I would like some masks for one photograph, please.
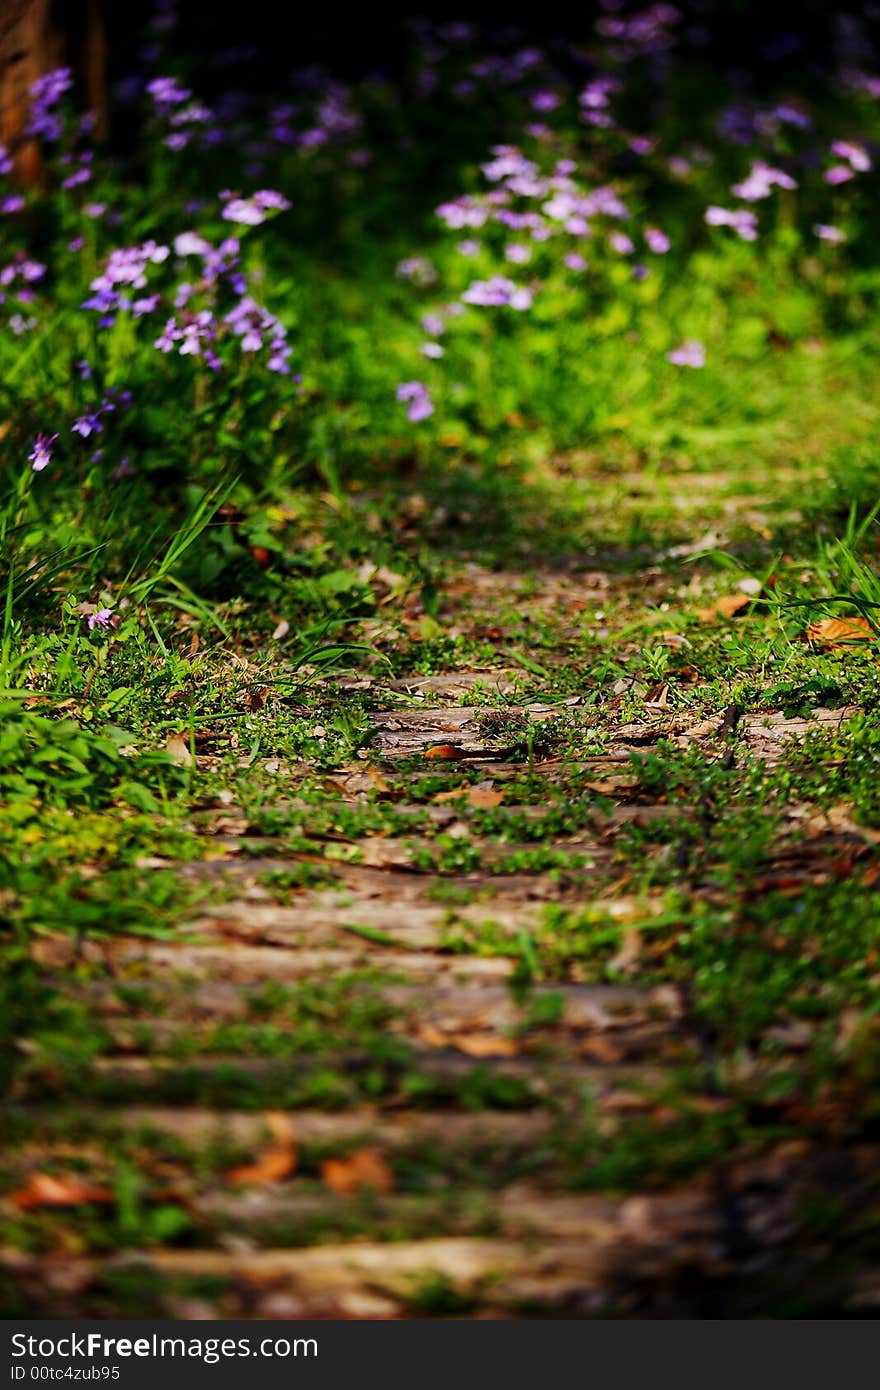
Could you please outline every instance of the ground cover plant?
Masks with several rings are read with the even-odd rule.
[[[876,302],[880,63],[870,6],[764,36],[748,66],[719,61],[715,10],[681,5],[601,6],[578,38],[474,21],[409,20],[394,62],[354,74],[309,64],[266,81],[263,53],[194,43],[184,14],[159,4],[133,50],[112,54],[108,133],[85,111],[72,69],[47,70],[32,88],[21,141],[0,151],[0,1083],[0,1283],[5,1314],[216,1316],[871,1316],[879,1295],[878,1107],[880,938],[880,617]],[[22,181],[22,151],[38,155],[38,178]]]

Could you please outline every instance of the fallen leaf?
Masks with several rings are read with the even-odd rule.
[[[608,962],[608,966],[616,971],[623,972],[631,971],[639,964],[642,953],[642,936],[640,930],[634,926],[627,926],[623,931],[621,945],[618,951]]]
[[[107,1186],[93,1183],[73,1175],[57,1176],[39,1172],[31,1173],[26,1185],[10,1194],[8,1200],[21,1211],[44,1207],[66,1207],[92,1203],[110,1203],[115,1199],[112,1190]]]
[[[369,780],[375,790],[379,793],[388,793],[392,790],[390,785],[376,769],[368,765],[364,770],[366,776]]]
[[[236,1185],[261,1185],[280,1181],[293,1174],[297,1165],[297,1152],[294,1140],[294,1130],[290,1117],[283,1112],[266,1112],[265,1121],[274,1140],[253,1163],[235,1167],[226,1173],[226,1181]]]
[[[872,640],[874,634],[866,618],[859,616],[840,619],[836,618],[822,619],[811,623],[807,629],[807,635],[810,640],[818,645],[833,648],[845,646],[854,641]]]
[[[166,740],[165,750],[171,759],[180,766],[189,767],[193,766],[193,758],[188,743],[182,738],[178,736],[171,736]]]
[[[361,1188],[372,1188],[378,1192],[388,1193],[394,1190],[394,1175],[377,1148],[365,1148],[354,1151],[345,1159],[325,1159],[321,1165],[321,1178],[327,1188],[340,1195],[351,1195]]]
[[[427,759],[434,760],[450,760],[465,756],[465,751],[458,745],[446,743],[433,746],[426,749],[424,755]]]
[[[477,809],[491,809],[500,804],[504,798],[504,790],[492,788],[491,782],[472,786],[459,788],[450,791],[438,793],[432,799],[435,804],[443,804],[451,802],[462,801]]]
[[[290,630],[290,624],[286,619],[281,619],[275,628],[272,633],[272,640],[279,641],[287,636]]]
[[[697,616],[702,621],[713,621],[721,617],[728,618],[733,617],[751,604],[752,599],[750,595],[740,592],[722,595],[707,607],[697,610]]]
[[[596,1035],[583,1041],[579,1050],[579,1054],[597,1062],[612,1065],[620,1063],[623,1059],[623,1053],[619,1047],[608,1038],[602,1035]]]
[[[487,1032],[475,1032],[459,1034],[445,1032],[431,1024],[426,1024],[418,1030],[418,1040],[431,1048],[452,1048],[474,1058],[509,1057],[517,1055],[519,1049],[514,1039]]]

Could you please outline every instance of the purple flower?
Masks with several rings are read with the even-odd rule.
[[[165,114],[176,107],[189,100],[192,95],[190,91],[180,86],[175,77],[158,77],[147,83],[147,90],[159,111]]]
[[[833,165],[826,170],[824,174],[824,179],[827,184],[834,186],[848,182],[855,177],[853,169],[846,165]]]
[[[146,296],[135,300],[132,306],[132,310],[134,317],[139,317],[153,312],[158,308],[160,301],[160,297],[158,293]]]
[[[644,231],[644,235],[645,243],[652,252],[659,255],[665,254],[669,251],[671,244],[670,238],[660,229],[653,227],[647,227]]]
[[[429,286],[437,281],[437,272],[429,260],[423,256],[413,256],[404,259],[397,265],[396,273],[399,277],[422,287]]]
[[[561,97],[555,92],[547,90],[542,90],[533,93],[530,98],[530,104],[534,110],[541,112],[549,112],[555,109],[560,105]]]
[[[103,426],[100,420],[100,411],[91,411],[77,418],[71,428],[72,432],[78,433],[83,439],[87,438],[93,433],[102,432]]]
[[[839,228],[833,225],[825,224],[815,224],[813,227],[814,234],[821,240],[831,244],[840,244],[846,240],[846,234]]]
[[[570,252],[563,256],[563,264],[570,270],[574,272],[581,272],[587,269],[587,262],[578,252]]]
[[[418,423],[428,418],[433,414],[434,410],[427,387],[421,382],[415,380],[401,384],[397,389],[396,394],[397,401],[408,402],[407,417],[412,423]]]
[[[113,616],[112,610],[106,607],[102,607],[87,617],[88,630],[93,631],[96,627],[101,630],[104,631],[111,627]]]
[[[32,451],[28,456],[28,460],[32,462],[33,471],[41,471],[51,462],[52,446],[59,437],[58,433],[50,435],[39,432],[34,441]]]
[[[530,289],[517,286],[514,282],[503,276],[495,276],[487,281],[474,281],[461,296],[464,303],[487,307],[508,306],[520,311],[530,308],[534,298]]]
[[[260,190],[249,199],[235,197],[227,198],[221,214],[224,219],[245,225],[259,225],[266,220],[266,213],[270,211],[284,211],[290,207],[289,201],[281,194],[273,190]]]
[[[52,142],[59,140],[62,134],[63,127],[61,117],[57,109],[64,95],[72,85],[72,77],[70,68],[62,67],[49,72],[31,84],[29,91],[31,102],[30,116],[26,129],[26,134]]]
[[[634,250],[634,244],[630,237],[624,233],[619,231],[615,231],[609,234],[608,241],[613,250],[619,254],[627,256],[632,254]]]
[[[175,254],[182,257],[193,255],[203,255],[212,249],[207,241],[194,231],[188,231],[180,234],[174,239],[173,246]]]
[[[731,188],[734,195],[748,201],[758,201],[769,196],[774,186],[790,190],[797,188],[797,183],[790,175],[761,161],[755,161],[746,179]]]
[[[756,214],[747,209],[728,210],[718,206],[712,205],[707,208],[705,214],[705,222],[711,226],[730,226],[743,240],[752,241],[757,240],[757,221]]]
[[[80,185],[90,181],[92,177],[92,171],[87,167],[81,166],[73,171],[71,174],[62,181],[62,187],[66,190],[70,190]]]
[[[667,359],[671,364],[693,368],[702,368],[705,364],[705,350],[703,345],[699,340],[687,340],[678,347],[667,354]]]
[[[854,171],[863,172],[871,171],[872,165],[870,157],[861,145],[845,141],[837,140],[832,143],[831,151],[837,158],[846,160]]]
[[[25,201],[22,195],[15,194],[5,196],[0,202],[0,213],[7,214],[12,214],[17,213],[23,210],[25,206]]]

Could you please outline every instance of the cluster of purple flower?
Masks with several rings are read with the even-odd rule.
[[[218,143],[217,136],[222,137],[214,112],[204,103],[194,98],[190,90],[180,85],[174,76],[158,76],[146,83],[146,92],[152,100],[154,115],[162,126],[166,127],[162,140],[165,146],[174,151],[182,150],[197,139],[206,144]]]
[[[475,281],[463,292],[462,301],[467,304],[488,307],[508,306],[516,310],[522,311],[531,307],[534,297],[531,288],[519,286],[505,276],[497,275],[486,281]]]
[[[548,174],[516,146],[502,144],[491,149],[492,158],[481,166],[489,190],[479,194],[465,194],[441,204],[436,211],[442,223],[452,231],[482,232],[482,239],[471,236],[457,243],[458,253],[467,259],[492,255],[498,227],[506,237],[515,232],[516,239],[503,241],[499,252],[510,265],[530,265],[540,247],[547,247],[539,268],[550,274],[559,269],[580,277],[589,266],[583,251],[586,243],[603,242],[617,256],[632,257],[637,249],[636,235],[622,229],[620,223],[633,220],[630,210],[617,190],[608,183],[588,188],[578,177],[578,167],[571,158],[557,159]],[[507,308],[523,312],[531,308],[542,281],[518,284],[506,274],[497,273],[472,280],[464,289],[456,307]],[[398,265],[398,274],[424,288],[436,282],[436,269],[422,257],[413,256]],[[672,246],[670,235],[654,224],[641,229],[641,243],[647,255],[665,256]],[[448,306],[423,316],[422,326],[432,340],[440,336],[450,315]],[[397,398],[408,403],[408,418],[418,421],[433,413],[424,405],[425,397],[413,395],[413,383],[405,383],[408,394]],[[613,85],[595,83],[592,89],[593,110],[602,110]],[[421,344],[421,353],[430,358],[443,357],[444,349],[436,340]],[[632,267],[633,278],[641,281],[648,273],[647,266],[638,261]]]
[[[238,339],[242,352],[253,353],[266,347],[268,352],[267,364],[268,370],[285,375],[290,373],[289,359],[293,352],[287,342],[285,327],[265,308],[246,294],[224,317],[224,322]]]
[[[154,311],[159,302],[157,295],[145,295],[133,297],[131,292],[147,289],[147,267],[165,262],[170,254],[169,247],[151,239],[138,246],[116,248],[110,254],[101,273],[89,283],[93,293],[81,306],[100,313],[102,327],[111,326],[120,311],[131,310],[135,318]]]
[[[30,86],[30,114],[26,129],[28,135],[52,143],[59,141],[62,137],[64,126],[61,106],[64,96],[72,87],[72,74],[70,68],[62,67],[47,73]]]
[[[82,306],[101,314],[101,326],[110,326],[121,311],[129,311],[134,319],[173,309],[153,342],[157,351],[201,359],[214,372],[223,366],[221,351],[223,339],[236,339],[242,352],[250,354],[266,349],[266,368],[276,374],[289,375],[291,350],[281,321],[249,295],[247,278],[241,271],[239,238],[229,236],[216,245],[195,230],[180,232],[174,239],[172,264],[184,277],[160,291],[148,286],[149,267],[170,261],[173,248],[150,240],[138,246],[118,248],[111,252],[100,274],[91,283],[92,294]],[[270,213],[284,210],[290,205],[280,192],[262,189],[246,200],[228,192],[221,195],[222,217],[251,226],[263,221]],[[194,273],[186,268],[192,259],[200,263]]]
[[[222,216],[225,220],[249,226],[257,226],[266,221],[268,213],[284,211],[290,208],[290,203],[280,192],[266,189],[258,191],[248,198],[239,197],[227,191],[221,193],[222,209]]]

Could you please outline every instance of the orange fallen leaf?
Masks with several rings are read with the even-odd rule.
[[[504,800],[504,791],[485,785],[476,785],[439,793],[433,797],[433,803],[440,804],[459,801],[464,801],[469,805],[477,809],[490,809],[499,805]]]
[[[445,1049],[452,1048],[474,1058],[495,1057],[508,1057],[517,1055],[518,1047],[513,1039],[488,1032],[474,1032],[459,1034],[445,1032],[431,1023],[422,1026],[418,1031],[418,1040],[428,1047]]]
[[[373,785],[376,791],[380,793],[387,793],[391,791],[390,785],[380,773],[374,768],[367,765],[364,769],[364,773]]]
[[[708,606],[697,611],[698,618],[702,621],[713,621],[718,618],[729,618],[734,616],[750,605],[752,598],[749,594],[738,592],[720,596]]]
[[[321,1178],[327,1188],[340,1195],[351,1195],[360,1188],[372,1188],[378,1192],[391,1192],[394,1188],[394,1175],[377,1148],[365,1148],[355,1151],[343,1159],[325,1159],[321,1165]]]
[[[56,1176],[40,1172],[31,1173],[26,1185],[9,1195],[8,1200],[21,1211],[44,1207],[66,1207],[92,1203],[111,1203],[115,1199],[112,1190],[107,1186],[93,1183],[73,1175]]]
[[[465,756],[464,750],[458,745],[446,743],[433,746],[426,749],[424,755],[427,759],[436,760],[449,760]]]
[[[581,1055],[597,1062],[612,1065],[620,1063],[623,1059],[624,1055],[619,1046],[601,1033],[582,1041],[579,1051]]]
[[[807,629],[807,637],[816,644],[830,648],[845,646],[854,641],[871,640],[874,634],[866,618],[859,616],[839,619],[831,618],[814,621]]]
[[[519,1049],[514,1039],[490,1033],[473,1033],[450,1038],[448,1042],[466,1055],[475,1058],[500,1057],[509,1057],[517,1055]]]
[[[292,1122],[284,1112],[268,1112],[264,1118],[274,1140],[253,1163],[235,1167],[226,1173],[226,1181],[236,1185],[261,1185],[280,1181],[293,1174],[297,1165],[297,1153]]]

